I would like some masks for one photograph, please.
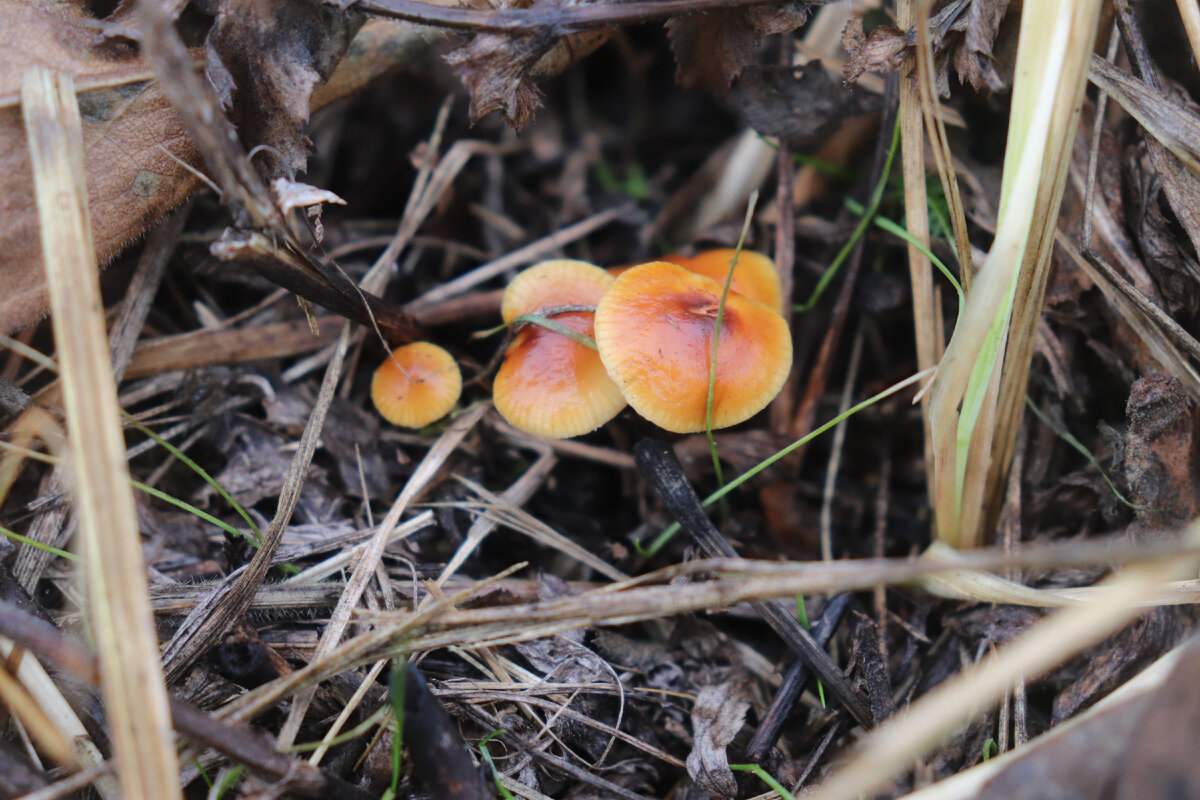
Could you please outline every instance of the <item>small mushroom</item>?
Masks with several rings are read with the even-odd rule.
[[[671,432],[686,433],[704,431],[713,338],[723,285],[668,262],[652,262],[625,271],[599,302],[595,317],[595,336],[602,362],[630,405],[646,419]],[[727,298],[722,319],[712,410],[712,428],[727,427],[746,420],[764,408],[782,390],[792,363],[792,346],[789,328],[780,315],[756,300],[731,292]]]
[[[371,390],[373,403],[380,414],[390,423],[403,427],[422,428],[446,415],[454,406],[461,395],[462,381],[460,370],[452,355],[442,348],[429,342],[415,342],[395,349],[374,373]]]
[[[783,312],[783,297],[780,279],[774,261],[760,252],[743,249],[738,256],[731,284],[731,291],[756,300],[779,314]],[[664,256],[661,260],[680,265],[692,272],[711,278],[723,286],[736,250],[731,248],[723,248],[701,252],[691,257],[674,254]]]
[[[498,411],[510,424],[529,433],[550,438],[566,438],[593,431],[615,416],[627,404],[605,369],[596,351],[560,333],[535,324],[525,324],[517,329],[493,384],[493,401]],[[539,263],[519,274],[506,288],[501,307],[502,318],[509,323],[526,314],[540,313],[585,336],[593,336],[593,308],[615,280],[602,269],[583,261],[557,260]]]

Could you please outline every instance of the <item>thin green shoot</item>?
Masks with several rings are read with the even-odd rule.
[[[772,776],[768,773],[758,764],[749,763],[747,764],[730,764],[730,770],[748,772],[754,775],[764,782],[768,787],[777,793],[786,800],[795,800],[795,796],[790,792]]]
[[[359,724],[346,730],[334,737],[317,741],[297,743],[285,749],[284,752],[295,753],[314,751],[320,748],[337,746],[351,741],[361,736],[384,720],[391,709],[390,705],[383,705]]]
[[[191,514],[220,528],[231,536],[243,538],[253,546],[257,548],[261,543],[261,538],[256,536],[254,532],[240,530],[196,507],[163,491],[135,480],[131,480],[132,486],[141,491]]]
[[[930,220],[930,233],[936,238],[944,239],[954,252],[959,264],[964,263],[957,255],[957,244],[954,237],[948,201],[939,178],[931,174],[926,181],[927,208]]]
[[[877,214],[872,221],[876,226],[915,247],[936,267],[951,285],[955,291],[958,299],[958,316],[955,324],[960,319],[965,303],[965,295],[961,285],[957,278],[935,254],[921,242],[910,234],[903,226],[888,218]],[[863,206],[852,199],[847,198],[845,203],[851,212],[861,216],[864,212]]]
[[[247,524],[253,536],[248,538],[254,546],[258,547],[262,540],[262,534],[255,522],[244,508],[234,500],[222,486],[206,471],[193,460],[172,444],[161,437],[147,426],[122,410],[122,414],[130,424],[164,448],[169,453],[193,471],[213,489]],[[239,532],[235,531],[235,535],[244,535]]]
[[[858,403],[756,465],[707,497],[702,501],[703,507],[708,507],[763,471],[802,447],[848,418],[932,374],[935,368],[931,367],[907,378]],[[647,556],[654,556],[679,531],[679,523],[673,523],[657,536],[653,542],[642,551]]]
[[[712,431],[712,416],[715,397],[715,387],[719,342],[726,305],[735,269],[746,239],[758,198],[758,190],[754,190],[750,195],[741,232],[728,269],[718,306],[713,333],[713,341],[707,389],[705,416],[705,433],[718,487],[724,486],[723,472],[721,467],[716,444]]]
[[[836,164],[809,154],[792,152],[791,156],[794,163],[813,168],[817,172],[845,181],[852,181],[855,173]],[[779,151],[779,143],[768,137],[759,135],[759,140],[773,150]]]
[[[513,796],[503,785],[500,779],[499,773],[496,767],[487,745],[491,740],[504,733],[505,729],[496,729],[479,741],[478,747],[482,761],[486,764],[492,776],[494,785],[499,793],[507,800],[516,800]]]
[[[39,549],[56,556],[62,558],[75,562],[81,562],[80,557],[75,554],[69,552],[38,541],[10,530],[4,526],[0,526],[0,535],[20,543]]]
[[[608,192],[617,192],[622,193],[634,200],[642,201],[648,199],[650,195],[650,187],[643,169],[639,162],[632,162],[626,167],[624,178],[619,178],[608,162],[601,160],[593,165],[593,173],[602,189]]]
[[[564,336],[581,345],[594,351],[598,349],[594,339],[559,322],[550,318],[546,313],[583,313],[596,311],[594,306],[565,306],[560,308],[546,309],[541,313],[535,313],[523,314],[504,324],[476,333],[474,338],[484,338],[517,326],[528,325],[536,325]]]
[[[982,753],[982,759],[985,763],[998,754],[998,744],[994,738],[989,737],[983,744]]]
[[[820,173],[840,180],[848,182],[854,180],[854,173],[848,169],[811,155],[800,153],[792,153],[794,163],[809,167]]]
[[[389,678],[389,701],[395,724],[392,745],[392,770],[391,783],[386,795],[393,798],[397,795],[401,772],[404,727],[405,723],[405,704],[407,660],[401,657],[393,660]]]
[[[810,621],[807,614],[804,596],[798,593],[795,597],[797,609],[797,617],[802,626],[806,631],[811,629]],[[817,682],[818,696],[822,708],[827,708],[823,683],[818,677]]]
[[[1158,509],[1136,504],[1126,498],[1117,488],[1094,454],[1066,429],[1060,426],[1033,403],[1032,399],[1027,394],[1026,398],[1026,405],[1041,422],[1048,427],[1060,438],[1087,459],[1091,466],[1096,469],[1115,497],[1120,503],[1133,510],[1152,513],[1163,513],[1167,509]]]
[[[863,215],[851,236],[839,251],[820,279],[808,300],[792,307],[795,313],[805,313],[813,308],[823,295],[825,291],[868,228],[882,201],[900,138],[899,118],[897,118],[892,140],[882,172],[870,198],[867,213]]]
[[[220,800],[224,795],[238,783],[245,769],[245,765],[239,764],[223,772],[215,791],[210,791],[210,795],[216,800]]]
[[[196,770],[208,789],[211,790],[213,785],[212,779],[204,768],[199,758],[197,757],[192,759],[192,763]]]
[[[133,487],[186,511],[222,529],[235,537],[244,537],[257,548],[258,542],[252,536],[235,528],[186,502],[135,480],[130,480]],[[0,441],[0,448],[21,454],[25,457],[45,463],[56,464],[61,460],[56,456],[41,453]],[[0,534],[7,535],[14,539],[62,557],[75,560],[79,557],[67,552],[52,548],[0,528]]]

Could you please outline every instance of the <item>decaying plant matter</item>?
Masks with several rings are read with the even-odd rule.
[[[898,0],[872,8],[791,0],[446,3],[415,0],[0,0],[0,432],[0,798],[94,792],[103,797],[595,798],[1122,797],[1196,794],[1193,610],[1200,595],[1200,342],[1200,78],[1196,0],[1011,4],[1004,0]],[[436,405],[414,411],[402,403],[436,393]]]

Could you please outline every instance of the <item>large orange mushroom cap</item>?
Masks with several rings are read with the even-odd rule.
[[[645,418],[670,432],[685,433],[704,431],[713,335],[723,286],[715,281],[668,262],[654,262],[633,268],[622,274],[597,306],[594,332],[602,361],[630,405]],[[713,428],[727,427],[746,420],[764,408],[782,390],[792,363],[791,333],[781,316],[757,301],[730,292],[725,305],[719,344],[712,417]]]
[[[454,406],[461,395],[462,385],[461,373],[452,355],[441,347],[428,342],[415,342],[395,349],[374,374],[372,382],[372,400],[379,413],[392,424],[412,428],[424,427],[446,415]]]
[[[550,438],[576,437],[596,429],[614,417],[627,404],[616,385],[609,377],[596,351],[558,333],[531,323],[520,328],[509,345],[493,385],[493,403],[507,422],[529,433]],[[540,263],[519,274],[505,291],[501,312],[506,323],[526,314],[567,306],[594,306],[615,281],[601,268],[581,261],[559,260]],[[556,314],[551,319],[589,337],[593,335],[593,312],[572,312]]]
[[[779,314],[783,312],[783,297],[780,279],[774,261],[764,254],[755,251],[743,249],[738,256],[731,284],[731,290],[761,303]],[[704,251],[690,257],[675,254],[664,256],[661,260],[680,265],[692,272],[711,278],[723,286],[736,250],[731,248]]]

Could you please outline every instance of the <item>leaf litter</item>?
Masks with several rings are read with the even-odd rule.
[[[924,578],[937,564],[906,561],[930,539],[919,416],[902,397],[852,417],[840,446],[818,438],[805,461],[785,461],[713,512],[721,554],[755,561],[710,561],[680,536],[650,563],[637,550],[683,513],[634,467],[634,443],[653,433],[629,413],[577,442],[530,441],[485,409],[494,343],[470,337],[498,317],[496,290],[516,268],[557,254],[614,266],[736,241],[741,208],[666,241],[643,235],[657,217],[687,220],[720,182],[776,193],[755,218],[747,245],[768,252],[794,236],[794,299],[805,299],[855,223],[844,202],[872,195],[865,165],[892,139],[889,129],[814,166],[836,177],[794,208],[793,164],[895,102],[852,79],[898,70],[914,52],[915,36],[875,17],[854,18],[817,62],[793,46],[828,10],[823,5],[698,2],[685,14],[649,3],[479,6],[439,52],[444,33],[366,14],[390,3],[291,3],[283,15],[266,0],[228,0],[158,9],[178,40],[169,58],[132,3],[101,19],[94,3],[12,3],[0,78],[4,171],[0,328],[47,354],[33,190],[15,92],[25,68],[45,64],[76,76],[98,256],[112,304],[137,285],[149,308],[120,391],[124,405],[209,472],[272,539],[258,557],[242,540],[144,495],[138,499],[150,594],[167,660],[175,723],[206,772],[240,761],[250,767],[236,791],[360,797],[490,797],[493,776],[477,771],[483,738],[500,785],[521,797],[747,797],[766,788],[737,765],[760,726],[773,730],[759,761],[792,792],[830,777],[868,725],[879,726],[1050,618],[1022,606],[939,599]],[[1092,167],[1082,127],[1029,394],[1092,453],[1134,507],[1113,502],[1094,465],[1032,417],[1008,509],[1024,542],[964,563],[1076,601],[1109,560],[1082,541],[1111,542],[1111,559],[1173,544],[1197,511],[1193,330],[1199,310],[1193,212],[1197,80],[1143,41],[1136,19],[1119,34],[1133,61],[1096,61],[1092,78],[1126,110],[1090,118],[1106,154]],[[935,745],[917,768],[877,776],[884,797],[969,770],[990,746],[1033,740],[961,796],[1037,796],[1056,781],[1085,796],[1130,796],[1197,782],[1183,742],[1196,714],[1184,678],[1191,669],[1194,583],[1180,576],[1173,600],[1020,683]],[[974,246],[988,248],[999,166],[971,145],[994,124],[975,112],[1007,103],[1018,10],[996,0],[956,0],[933,7],[935,86],[966,125],[951,132]],[[72,565],[5,541],[3,635],[78,679],[60,691],[16,672],[43,708],[67,708],[76,719],[37,724],[102,731]],[[822,327],[857,326],[864,354],[855,395],[870,396],[917,370],[907,302],[834,313],[832,300],[794,318],[794,397],[811,396],[818,422],[834,415],[851,337],[828,337]],[[470,387],[458,417],[419,433],[387,428],[367,411],[366,384],[386,346],[421,331],[459,356]],[[816,621],[841,589],[855,590],[824,651],[866,713],[856,722],[828,683],[809,679],[781,708],[772,702],[795,654],[759,615],[769,600],[802,592]],[[74,529],[61,474],[10,449],[2,452],[0,526],[58,547]],[[11,354],[0,365],[5,429],[52,441],[60,394],[53,375]],[[242,529],[246,520],[176,457],[128,429],[133,475]],[[209,180],[221,191],[196,198],[159,278],[131,283],[145,230]],[[873,232],[841,290],[852,298],[903,273],[903,243]],[[736,475],[792,441],[762,418],[716,437],[719,452]],[[703,440],[675,436],[678,478],[704,495],[717,488]],[[57,780],[29,757],[1,749],[0,770],[27,792]],[[841,571],[815,571],[820,509],[825,506]],[[749,132],[768,139],[767,169],[748,169],[734,143]],[[262,734],[323,748],[312,765],[262,746]],[[1129,680],[1174,647],[1176,673],[1146,688]],[[403,757],[395,768],[389,691],[404,691]],[[1105,751],[1126,764],[1105,772],[1058,768]],[[1141,699],[1105,706],[1110,725],[1086,725],[1090,706],[1136,691]],[[381,270],[390,280],[369,294],[354,283]],[[880,212],[903,220],[895,191],[887,191]],[[344,332],[317,305],[364,324]],[[456,8],[407,9],[437,23]],[[953,246],[935,236],[933,252],[955,265]],[[201,94],[177,90],[202,74]],[[307,298],[300,307],[273,280]],[[180,779],[203,783],[194,765]]]

